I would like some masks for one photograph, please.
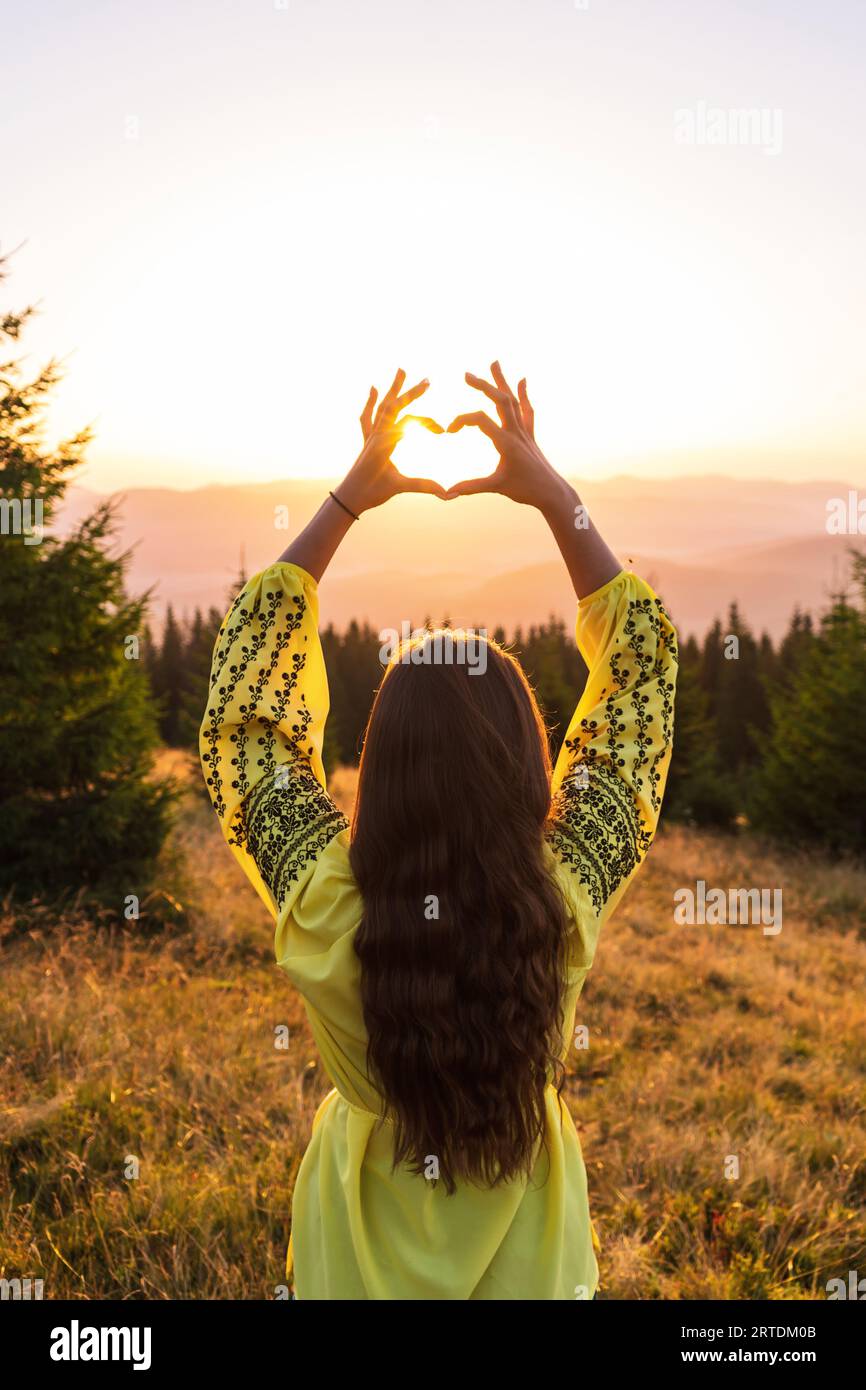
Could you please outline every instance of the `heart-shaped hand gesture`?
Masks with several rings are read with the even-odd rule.
[[[465,381],[494,402],[500,420],[498,425],[483,410],[458,415],[447,428],[452,435],[466,426],[474,426],[491,439],[499,455],[499,464],[491,474],[458,482],[447,490],[431,478],[403,476],[390,458],[408,423],[415,422],[435,434],[444,434],[442,426],[429,417],[400,413],[428,390],[427,378],[401,394],[406,375],[401,369],[376,410],[377,390],[372,387],[360,419],[364,440],[363,450],[340,487],[340,499],[354,515],[380,505],[399,493],[414,492],[429,493],[446,500],[477,493],[499,493],[515,501],[543,509],[561,486],[562,480],[543,455],[534,439],[534,414],[523,378],[514,395],[497,361],[491,365],[492,383],[466,372]]]
[[[426,378],[401,395],[406,374],[400,369],[377,410],[377,391],[372,387],[361,417],[364,447],[338,490],[329,494],[336,506],[324,504],[280,559],[301,567],[318,582],[351,523],[361,513],[402,492],[429,493],[446,500],[479,493],[497,493],[543,512],[569,570],[578,597],[593,591],[618,573],[621,566],[586,513],[575,490],[548,462],[534,439],[534,415],[524,379],[519,382],[517,394],[512,391],[497,360],[491,364],[492,383],[466,372],[466,382],[494,402],[500,423],[481,410],[458,415],[447,428],[452,435],[471,425],[491,439],[500,459],[490,475],[466,479],[447,489],[431,478],[403,476],[390,458],[408,422],[415,421],[436,435],[446,433],[434,419],[400,413],[430,387]]]
[[[516,397],[509,385],[497,360],[491,364],[492,383],[467,372],[465,376],[467,383],[494,402],[499,418],[498,426],[484,410],[458,415],[448,427],[448,433],[455,433],[466,426],[475,426],[491,439],[499,454],[499,464],[491,475],[460,481],[448,489],[448,498],[483,493],[499,493],[519,503],[543,508],[550,495],[556,491],[562,480],[543,455],[534,439],[534,413],[528,396],[525,377],[519,383]]]
[[[434,433],[444,434],[442,426],[429,417],[400,413],[429,389],[429,382],[426,378],[401,395],[406,373],[399,368],[391,386],[376,410],[377,390],[372,386],[360,419],[364,441],[364,446],[354,465],[340,486],[340,499],[355,515],[380,505],[399,493],[431,493],[445,499],[446,492],[442,485],[429,478],[403,476],[394,465],[391,456],[408,423],[415,422]]]

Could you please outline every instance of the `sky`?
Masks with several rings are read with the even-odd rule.
[[[845,0],[491,0],[174,0],[43,0],[5,15],[0,132],[6,154],[0,212],[0,250],[15,251],[0,306],[39,302],[39,319],[24,341],[30,365],[57,354],[67,369],[49,424],[58,436],[92,424],[96,435],[81,482],[99,490],[341,475],[359,451],[358,417],[371,384],[386,387],[397,366],[433,382],[426,404],[442,423],[477,403],[462,378],[498,357],[511,378],[527,376],[541,445],[554,464],[571,475],[727,473],[795,480],[826,476],[866,485],[866,376],[862,336],[866,305],[866,182],[864,172],[866,4]],[[490,470],[486,441],[466,434],[444,441],[407,436],[397,462],[445,478]]]

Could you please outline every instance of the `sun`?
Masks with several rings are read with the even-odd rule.
[[[475,428],[466,427],[454,434],[435,434],[415,421],[407,423],[405,434],[393,453],[393,461],[399,472],[406,476],[431,478],[446,488],[463,479],[490,475],[498,465],[498,456],[492,443]]]

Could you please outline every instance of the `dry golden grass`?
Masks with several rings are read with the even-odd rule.
[[[577,1016],[590,1030],[590,1050],[578,1054],[565,1092],[581,1132],[600,1240],[603,1297],[803,1297],[822,1293],[827,1279],[866,1262],[866,1056],[862,1019],[866,972],[866,871],[775,856],[752,840],[726,840],[677,829],[662,836],[604,938]],[[314,1111],[329,1084],[317,1062],[301,1002],[273,963],[269,920],[224,848],[210,808],[191,785],[185,818],[166,855],[163,880],[169,901],[179,901],[176,927],[153,931],[147,905],[139,925],[122,922],[122,905],[98,922],[71,908],[60,923],[49,913],[31,912],[29,933],[11,936],[4,951],[0,1035],[0,1276],[43,1278],[46,1297],[269,1298],[282,1281],[292,1187]],[[698,877],[718,886],[782,886],[786,916],[780,937],[765,938],[758,927],[681,927],[672,922],[672,894]],[[334,789],[344,805],[352,803],[353,776],[342,772]],[[740,1179],[725,1178],[725,1157],[739,1155]],[[289,1027],[289,1049],[276,1049],[274,1029]],[[130,1155],[141,1162],[137,1179],[124,1175]]]
[[[823,1296],[828,1277],[862,1266],[866,1255],[866,1056],[863,1003],[866,980],[866,874],[862,869],[780,856],[749,840],[726,840],[675,828],[662,836],[607,932],[578,1010],[591,1029],[591,1048],[580,1056],[569,1095],[584,1141],[593,1205],[603,1246],[602,1289],[613,1297],[747,1298]],[[765,938],[759,926],[674,926],[670,902],[675,888],[693,885],[697,876],[714,886],[774,886],[784,890],[784,926],[779,936]],[[729,1154],[739,1157],[739,1179],[724,1176]]]

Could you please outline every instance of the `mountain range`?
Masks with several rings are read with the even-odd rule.
[[[850,546],[866,544],[863,537],[828,535],[827,510],[830,499],[849,495],[847,482],[788,482],[703,476],[670,478],[613,477],[582,486],[583,501],[624,564],[642,574],[658,590],[683,634],[700,634],[735,601],[754,630],[779,638],[796,607],[817,613],[848,580]],[[495,496],[465,498],[444,504],[433,498],[405,496],[363,516],[351,530],[320,587],[320,620],[343,628],[353,617],[383,628],[447,617],[456,623],[512,630],[557,615],[572,621],[576,601],[547,527],[536,513]],[[179,617],[215,605],[223,608],[242,568],[250,574],[272,562],[318,507],[334,480],[287,480],[195,489],[135,488],[117,498],[117,545],[131,552],[127,583],[132,593],[152,589],[152,613],[158,626],[169,603]],[[70,487],[59,521],[61,531],[92,510],[99,495],[84,488]]]

